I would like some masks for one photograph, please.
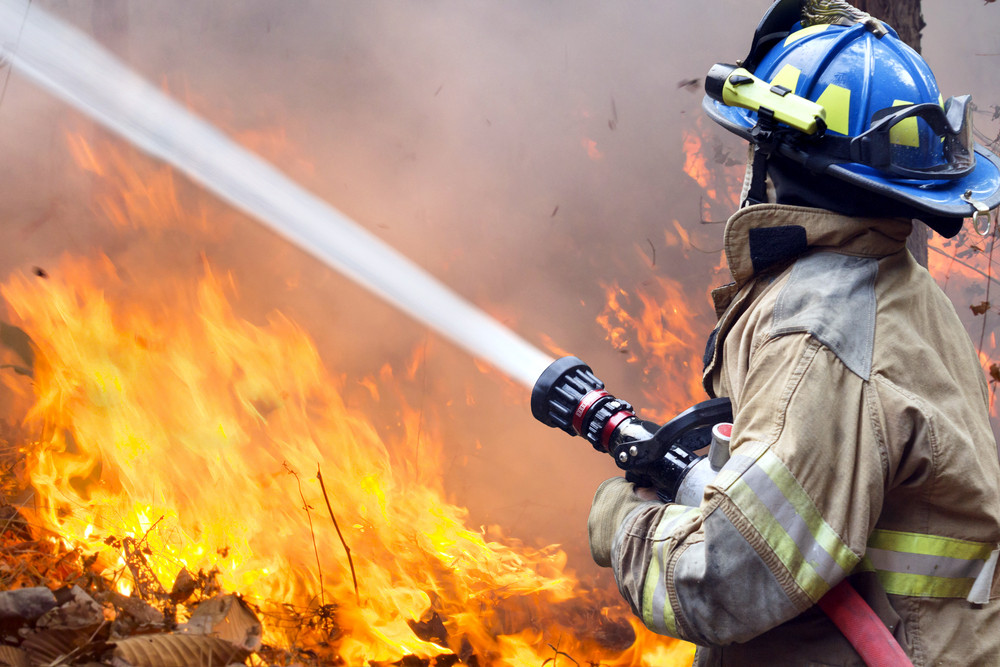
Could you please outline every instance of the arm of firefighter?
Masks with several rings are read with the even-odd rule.
[[[866,539],[881,506],[884,483],[880,441],[873,420],[867,383],[846,369],[831,352],[808,335],[796,334],[769,339],[755,351],[734,424],[732,457],[706,492],[700,508],[640,502],[625,481],[604,483],[595,500],[595,511],[605,506],[619,509],[600,513],[613,524],[610,559],[618,586],[634,611],[652,630],[703,645],[721,645],[748,640],[806,611],[855,567],[864,551]]]

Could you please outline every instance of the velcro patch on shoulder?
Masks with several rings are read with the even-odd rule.
[[[819,252],[800,259],[794,265],[788,281],[778,296],[775,307],[771,336],[805,332],[811,335],[831,350],[847,368],[864,380],[868,380],[871,372],[874,341],[876,305],[874,285],[878,269],[878,259],[856,257],[828,252]]]
[[[748,233],[748,240],[754,273],[759,273],[774,265],[790,260],[805,252],[808,247],[808,240],[805,228],[798,225],[788,225],[784,226],[750,229]]]

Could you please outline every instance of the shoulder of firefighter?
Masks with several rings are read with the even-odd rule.
[[[1000,607],[996,565],[1000,531],[1000,463],[988,416],[989,393],[977,354],[950,301],[904,248],[909,221],[849,218],[821,210],[766,204],[743,209],[728,222],[725,248],[735,282],[715,295],[720,321],[706,353],[705,383],[710,394],[731,397],[735,414],[729,460],[706,490],[699,507],[643,501],[623,478],[607,480],[596,493],[589,523],[592,554],[598,563],[612,568],[624,599],[650,629],[712,648],[698,653],[703,664],[757,664],[795,657],[797,664],[861,664],[851,646],[813,605],[847,576],[916,664],[996,664],[1000,657]]]

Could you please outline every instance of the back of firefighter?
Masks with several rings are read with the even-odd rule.
[[[978,355],[947,297],[904,247],[914,217],[927,222],[939,235],[954,236],[965,218],[1000,205],[1000,160],[969,142],[967,99],[943,101],[928,66],[880,23],[858,13],[809,23],[810,4],[781,0],[765,16],[744,66],[758,78],[825,107],[828,137],[801,137],[794,131],[761,123],[761,112],[706,99],[709,116],[753,145],[745,192],[748,204],[727,222],[724,247],[734,282],[713,293],[720,320],[706,350],[704,383],[709,395],[731,397],[735,418],[728,462],[706,490],[699,508],[647,500],[622,478],[607,480],[596,493],[589,526],[592,552],[597,563],[612,567],[622,595],[649,628],[699,644],[698,665],[865,665],[848,637],[816,605],[830,589],[847,579],[915,665],[1000,665],[1000,607],[996,565],[1000,533],[1000,464],[988,415],[990,396]]]

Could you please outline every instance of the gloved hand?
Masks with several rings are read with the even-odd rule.
[[[639,505],[649,501],[638,495],[636,487],[619,476],[605,481],[598,489],[594,498],[588,522],[589,539],[592,557],[599,566],[610,567],[612,542],[615,534],[628,514]],[[651,496],[647,493],[645,497],[655,499],[655,492]]]

